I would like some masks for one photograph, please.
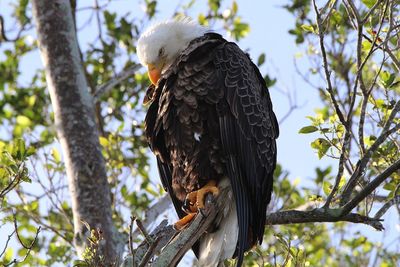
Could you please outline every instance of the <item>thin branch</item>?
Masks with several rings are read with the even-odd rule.
[[[118,74],[113,78],[97,88],[93,96],[95,102],[99,101],[100,97],[112,90],[113,88],[122,82],[130,77],[131,77],[139,70],[141,66],[139,64],[135,64]]]
[[[93,1],[95,2],[94,11],[96,14],[97,25],[99,34],[98,35],[100,40],[103,45],[104,43],[102,31],[102,28],[100,14],[101,9],[100,8],[97,0]]]
[[[347,124],[343,114],[341,110],[335,97],[335,93],[334,93],[331,81],[330,75],[331,75],[328,64],[326,52],[324,42],[324,32],[321,23],[321,17],[317,6],[315,2],[315,0],[313,0],[314,9],[316,14],[316,18],[319,37],[321,53],[322,54],[323,64],[325,74],[325,78],[328,86],[327,89],[336,113],[338,115],[339,119],[344,126],[348,125]]]
[[[141,221],[138,219],[136,219],[136,223],[138,228],[142,234],[145,238],[145,241],[150,244],[154,243],[154,239],[152,238],[151,237],[147,232]]]
[[[356,20],[359,25],[361,21],[361,17],[359,13],[352,0],[348,0],[346,1],[350,8],[353,14],[356,19]]]
[[[133,233],[132,235],[133,225],[136,218],[132,216],[131,215],[131,220],[129,228],[129,249],[131,253],[133,259],[135,256],[135,252],[133,248]],[[133,261],[132,263],[132,267],[134,267]]]
[[[395,105],[389,117],[384,126],[381,134],[375,141],[370,148],[366,151],[365,155],[361,158],[357,164],[356,170],[354,171],[349,180],[345,186],[342,196],[342,203],[347,202],[349,198],[351,193],[355,186],[358,180],[364,173],[366,167],[372,155],[386,139],[390,135],[400,129],[400,124],[395,125],[393,128],[389,129],[396,115],[400,109],[400,100],[398,100]]]
[[[399,205],[400,201],[400,195],[397,195],[395,196],[384,204],[378,211],[374,217],[374,218],[378,219],[382,217],[387,211],[390,207],[396,204],[397,205]]]
[[[368,11],[365,15],[361,22],[363,24],[365,24],[369,18],[370,16],[375,10],[383,1],[384,0],[378,0]]]
[[[395,172],[399,170],[400,168],[400,159],[399,159],[395,162],[385,170],[373,180],[362,190],[356,195],[353,199],[343,206],[341,214],[346,214],[348,213],[354,208],[364,199],[369,195],[380,185],[389,177]]]
[[[16,230],[14,229],[12,233],[8,235],[7,240],[4,247],[2,252],[0,254],[0,258],[3,256],[8,246],[9,242],[11,238],[14,234]]]
[[[17,37],[11,38],[7,37],[4,24],[4,20],[3,16],[0,15],[0,44],[3,40],[6,42],[14,42],[18,40],[21,36],[23,31],[25,30],[26,24],[22,25],[22,26],[19,30],[16,36]]]
[[[146,210],[144,218],[140,221],[145,229],[148,229],[151,223],[155,222],[158,216],[163,212],[168,209],[171,204],[170,198],[168,194],[165,194],[164,196],[160,198],[157,202],[148,209]],[[140,232],[139,228],[137,228],[132,234],[132,236],[138,236]]]
[[[35,236],[30,245],[25,245],[21,239],[21,237],[19,236],[17,223],[15,214],[13,212],[14,222],[14,230],[16,234],[17,238],[19,242],[27,251],[23,259],[19,260],[18,260],[15,258],[11,261],[3,266],[5,267],[10,266],[15,264],[24,262],[30,254],[30,253],[36,242],[38,238],[38,236],[41,230],[41,228],[40,226],[37,228]],[[7,242],[6,246],[8,244],[8,240]]]
[[[153,240],[158,240],[156,245],[153,249],[152,247],[147,241],[143,241],[138,247],[135,252],[135,256],[133,260],[136,266],[142,263],[144,258],[151,248],[153,255],[161,250],[171,239],[171,238],[177,234],[177,232],[172,225],[168,225],[168,220],[163,220],[150,234]],[[133,259],[131,258],[124,261],[123,266],[130,266],[133,264],[127,265],[125,262],[128,261],[128,262]],[[157,238],[162,237],[159,239]]]

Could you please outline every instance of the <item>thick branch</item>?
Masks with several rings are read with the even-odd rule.
[[[208,204],[202,213],[199,213],[189,227],[183,231],[177,236],[173,239],[171,243],[166,247],[152,265],[153,267],[176,266],[179,261],[184,255],[194,244],[200,237],[209,227],[214,219],[216,215],[216,210],[214,205]]]
[[[345,221],[355,223],[360,223],[369,225],[379,231],[384,229],[379,219],[372,218],[365,216],[353,213],[342,216],[337,216],[336,213],[337,210],[333,209],[315,209],[310,211],[302,211],[294,210],[282,211],[270,214],[267,216],[266,223],[268,225],[279,225],[299,223],[329,222],[334,222]]]
[[[216,207],[219,203],[214,203],[213,198],[210,194],[206,201],[206,207],[196,217],[187,228],[178,233],[173,227],[172,225],[167,225],[167,220],[165,220],[150,234],[148,239],[154,240],[155,244],[149,243],[148,240],[143,241],[135,251],[133,262],[132,261],[132,257],[126,258],[121,267],[136,266],[145,266],[152,257],[161,251],[160,255],[154,260],[151,266],[175,266],[187,251],[192,248],[193,245],[208,228],[210,226],[216,215]],[[221,198],[218,198],[214,201],[225,201]]]

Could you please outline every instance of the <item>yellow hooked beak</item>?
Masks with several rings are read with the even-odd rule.
[[[159,80],[161,75],[162,69],[164,65],[163,63],[159,64],[148,64],[148,75],[153,85],[156,85],[158,81]]]

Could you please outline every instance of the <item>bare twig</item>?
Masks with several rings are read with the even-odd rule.
[[[133,259],[135,256],[135,252],[133,248],[133,225],[136,218],[132,216],[131,215],[131,220],[129,228],[129,249],[131,253]],[[133,260],[132,262],[132,267],[134,267]]]
[[[4,189],[1,190],[0,195],[0,199],[4,198],[5,196],[6,195],[18,185],[21,181],[21,177],[23,170],[25,167],[25,163],[23,162],[18,166],[18,170],[11,180]]]
[[[145,254],[141,262],[138,267],[142,267],[146,266],[146,265],[154,254],[154,251],[157,246],[159,242],[162,238],[162,236],[160,236],[150,244],[149,248]]]
[[[14,234],[16,230],[14,229],[12,233],[8,235],[7,240],[4,247],[2,252],[0,254],[0,258],[3,256],[8,246],[9,242],[11,239],[11,238]]]
[[[361,23],[365,24],[369,18],[370,16],[375,10],[383,1],[384,0],[378,0],[368,11],[365,15],[361,22]]]
[[[26,24],[22,25],[22,26],[19,30],[17,34],[14,38],[11,38],[7,37],[4,25],[4,20],[3,16],[0,15],[0,44],[3,40],[6,42],[14,42],[18,40],[21,36],[24,30],[25,30]]]
[[[14,231],[20,244],[23,245],[21,246],[27,250],[27,251],[23,259],[19,260],[15,258],[13,260],[6,264],[4,264],[4,267],[10,266],[15,264],[24,262],[30,254],[30,253],[36,242],[38,238],[38,236],[41,230],[41,228],[40,226],[37,228],[35,236],[30,245],[25,245],[20,236],[19,236],[17,223],[15,214],[13,212],[14,222]],[[8,243],[8,241],[7,240],[6,247]]]
[[[148,209],[146,211],[144,217],[141,221],[142,224],[145,229],[148,229],[151,223],[155,222],[157,218],[161,213],[169,208],[171,204],[170,198],[168,194],[166,194],[158,200],[155,204]],[[137,228],[132,234],[132,236],[137,236],[139,233],[139,228]]]
[[[145,241],[149,244],[155,243],[154,242],[153,238],[151,238],[151,237],[147,232],[141,221],[138,219],[136,219],[136,223],[138,228],[142,234],[145,238]]]
[[[378,211],[374,217],[374,218],[378,219],[382,217],[387,211],[390,207],[396,204],[397,206],[400,202],[400,195],[396,195],[384,204]]]
[[[341,123],[345,126],[347,125],[346,121],[342,112],[335,97],[335,92],[334,94],[333,88],[330,77],[331,73],[329,69],[327,58],[324,41],[324,32],[321,23],[321,17],[317,6],[315,2],[315,0],[313,0],[313,4],[316,15],[316,18],[318,31],[320,46],[323,61],[323,65],[325,74],[325,78],[328,86],[327,89],[336,113],[338,116]]]

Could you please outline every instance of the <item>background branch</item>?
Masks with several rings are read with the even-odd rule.
[[[123,71],[118,74],[113,78],[97,88],[96,88],[95,92],[93,96],[95,102],[99,101],[100,97],[112,90],[113,88],[122,82],[130,77],[131,77],[139,70],[141,66],[138,64],[136,64],[132,66]]]

